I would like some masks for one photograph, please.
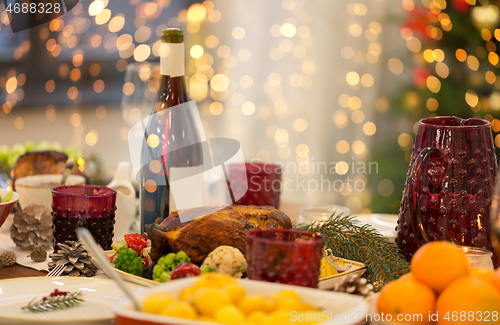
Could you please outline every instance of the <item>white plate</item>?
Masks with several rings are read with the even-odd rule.
[[[398,215],[392,214],[360,214],[354,217],[354,219],[359,222],[360,225],[368,224],[382,235],[390,240],[394,240],[397,234],[395,230],[396,224],[397,226]]]
[[[366,270],[366,265],[362,263],[345,259],[343,259],[345,264],[352,264],[350,269],[344,272],[331,276],[319,279],[318,288],[326,290],[333,289],[336,283],[343,280],[346,275],[352,275],[356,274],[361,276]]]
[[[333,289],[336,283],[342,280],[345,275],[352,274],[357,274],[362,275],[366,270],[366,265],[362,263],[345,259],[343,259],[345,264],[352,264],[351,268],[344,272],[331,276],[319,279],[319,283],[318,285],[319,289],[328,290]],[[115,268],[116,272],[117,272],[122,276],[123,280],[143,286],[148,287],[162,284],[161,283],[141,277],[134,275],[130,274]],[[115,250],[108,250],[104,252],[109,257],[115,254]]]
[[[28,277],[24,278],[9,279],[0,281],[0,324],[73,324],[81,325],[114,324],[114,317],[111,308],[116,301],[125,295],[114,281],[106,279],[71,277]],[[60,310],[34,313],[20,309],[29,303],[33,298],[47,296],[55,289],[72,292],[77,291],[82,291],[84,301],[80,305],[70,308]],[[126,285],[134,292],[142,287],[132,284]]]
[[[367,311],[367,303],[364,298],[359,296],[336,292],[332,292],[309,288],[266,282],[243,279],[236,279],[244,288],[247,295],[258,294],[263,294],[270,297],[279,292],[286,289],[292,289],[298,294],[301,300],[318,308],[324,311],[328,311],[328,315],[333,315],[319,324],[328,325],[348,325],[361,324],[365,319],[365,314]],[[184,319],[145,313],[134,310],[130,301],[127,297],[116,303],[113,310],[119,319],[125,319],[130,322],[126,324],[158,324],[181,325],[202,325],[219,324]],[[185,287],[193,285],[198,279],[196,278],[186,278],[169,282],[150,288],[146,289],[135,295],[141,301],[148,295],[154,292],[164,291],[169,293],[175,297],[179,296],[181,292]]]

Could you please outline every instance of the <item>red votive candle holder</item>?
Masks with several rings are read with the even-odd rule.
[[[244,192],[245,187],[248,186],[248,190],[240,199],[236,201],[236,205],[245,205],[268,206],[279,208],[281,185],[281,176],[282,168],[278,165],[267,163],[247,163],[243,164],[233,164],[227,166],[228,177],[232,182],[227,184],[231,190],[231,186],[234,194]]]
[[[57,250],[57,243],[63,243],[68,240],[71,241],[78,241],[76,230],[80,227],[84,227],[89,230],[99,245],[105,250],[111,249],[114,229],[115,215],[116,190],[107,187],[87,185],[77,185],[73,186],[60,186],[52,189],[52,194],[53,202],[52,206],[54,245],[54,250]]]
[[[306,287],[317,288],[319,279],[322,254],[322,250],[324,245],[324,236],[319,233],[290,229],[265,229],[251,232],[248,236],[246,255],[248,263],[247,273],[249,278],[260,281],[275,282]]]

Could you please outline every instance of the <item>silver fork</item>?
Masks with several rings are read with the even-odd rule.
[[[45,276],[48,277],[56,277],[61,275],[65,269],[66,267],[67,266],[62,264],[58,264]]]

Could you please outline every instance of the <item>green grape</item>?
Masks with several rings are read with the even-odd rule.
[[[8,146],[4,145],[3,145],[1,146],[0,147],[0,162],[5,163],[6,163],[10,154],[10,148]]]
[[[59,141],[55,141],[51,143],[51,150],[59,151],[63,151],[63,148]]]
[[[41,142],[36,146],[36,150],[39,151],[51,150],[50,149],[50,143],[47,141],[43,141]]]
[[[20,156],[26,152],[24,145],[20,143],[17,143],[13,145],[11,150],[12,154]]]
[[[26,152],[34,151],[35,147],[36,147],[36,143],[34,141],[30,140],[29,140],[24,143],[24,147]]]
[[[7,160],[7,166],[11,169],[13,169],[17,160],[22,154],[14,154],[14,153],[10,155]]]

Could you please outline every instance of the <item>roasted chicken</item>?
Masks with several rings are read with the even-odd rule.
[[[12,183],[15,184],[16,179],[27,176],[43,174],[62,174],[65,168],[66,162],[68,160],[68,156],[64,152],[50,151],[42,151],[38,152],[29,152],[24,154],[17,159],[13,172],[13,176]],[[71,173],[72,174],[83,175],[78,169],[76,164]]]
[[[287,215],[273,207],[245,206],[234,205],[223,208],[213,207],[202,207],[181,211],[182,214],[187,213],[191,215],[189,219],[197,215],[202,216],[185,223],[180,223],[178,211],[173,212],[159,224],[151,224],[146,226],[147,234],[152,243],[151,257],[155,262],[162,256],[172,252],[183,251],[189,255],[193,263],[201,264],[210,252],[223,244],[237,248],[245,255],[247,234],[255,229],[278,228],[292,228],[291,220]]]

